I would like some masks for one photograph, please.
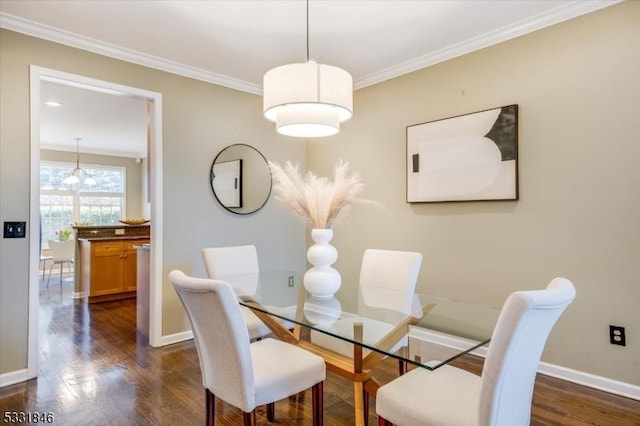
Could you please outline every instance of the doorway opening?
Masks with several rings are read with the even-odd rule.
[[[151,223],[150,237],[149,300],[149,344],[156,347],[162,344],[162,210],[162,97],[160,93],[145,90],[31,65],[30,70],[31,126],[30,155],[31,159],[30,188],[30,223],[32,224],[29,243],[30,248],[29,301],[29,325],[27,374],[29,379],[37,376],[40,290],[40,265],[41,249],[40,232],[34,232],[40,222],[40,165],[42,104],[46,99],[42,98],[42,85],[52,83],[85,90],[89,93],[101,93],[141,100],[147,104],[147,147],[146,151],[148,164],[146,172],[148,212]]]

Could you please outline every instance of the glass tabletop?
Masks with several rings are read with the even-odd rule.
[[[377,287],[361,287],[356,283],[343,282],[342,286],[352,286],[354,295],[338,294],[331,298],[317,298],[308,294],[302,286],[302,273],[293,271],[264,271],[257,275],[242,275],[226,278],[238,296],[240,304],[278,319],[309,331],[301,336],[316,346],[322,347],[347,357],[353,356],[353,344],[362,346],[365,363],[369,354],[376,353],[380,356],[396,358],[427,369],[435,369],[488,343],[499,314],[499,308],[475,305],[422,293],[413,293]]]

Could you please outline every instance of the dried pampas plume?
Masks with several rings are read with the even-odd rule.
[[[307,222],[314,228],[331,228],[338,215],[353,203],[360,200],[355,197],[361,192],[364,186],[358,174],[348,174],[348,162],[341,160],[335,164],[333,182],[325,177],[319,177],[310,171],[303,175],[300,171],[298,166],[288,162],[283,167],[270,161],[269,165],[273,174],[275,198],[295,214]]]

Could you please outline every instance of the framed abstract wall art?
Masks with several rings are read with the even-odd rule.
[[[519,196],[518,187],[518,106],[516,104],[415,125],[407,126],[407,203],[419,202],[483,201],[490,200],[517,200]]]

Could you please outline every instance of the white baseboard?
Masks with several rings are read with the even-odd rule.
[[[34,378],[29,376],[27,369],[22,369],[14,371],[8,373],[0,374],[0,388],[29,380],[29,379]]]
[[[564,367],[545,362],[541,362],[539,366],[538,372],[542,374],[607,392],[636,400],[640,400],[640,386],[627,383]],[[469,347],[469,341],[464,339],[442,333],[417,327],[412,327],[409,333],[409,337],[430,344],[441,346],[448,348],[461,349]],[[470,353],[484,358],[487,354],[487,347],[481,347]]]
[[[193,333],[190,329],[189,331],[182,332],[170,335],[162,336],[161,341],[161,346],[164,346],[181,342],[188,340],[193,339]]]
[[[640,386],[635,385],[572,369],[544,362],[540,362],[539,373],[585,386],[640,401]]]

